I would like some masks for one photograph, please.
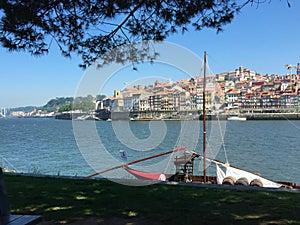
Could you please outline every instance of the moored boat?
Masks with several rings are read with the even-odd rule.
[[[227,120],[232,121],[245,121],[248,119],[246,117],[236,116],[230,116],[232,117],[228,117]]]
[[[274,181],[253,173],[236,167],[220,161],[212,159],[206,158],[206,160],[215,166],[216,176],[208,176],[204,179],[204,175],[197,175],[193,174],[194,160],[197,158],[203,159],[203,156],[196,153],[192,152],[185,151],[184,155],[180,157],[175,157],[174,163],[176,170],[175,174],[169,174],[148,172],[136,170],[131,168],[126,164],[121,167],[139,179],[147,180],[160,181],[164,181],[168,182],[172,181],[188,183],[195,183],[202,184],[202,183],[223,185],[238,186],[260,187],[269,188],[285,188],[300,189],[300,186],[296,184],[291,182],[281,181]]]

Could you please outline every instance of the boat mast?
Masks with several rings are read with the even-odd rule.
[[[204,51],[204,68],[203,85],[203,109],[202,107],[203,113],[203,175],[204,183],[206,183],[206,100],[205,96],[206,88],[206,51]]]

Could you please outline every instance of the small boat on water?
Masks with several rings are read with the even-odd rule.
[[[230,185],[263,187],[266,188],[283,188],[300,189],[300,185],[290,182],[278,181],[274,181],[257,174],[238,168],[231,165],[227,162],[222,162],[215,159],[208,158],[206,155],[206,112],[205,97],[206,75],[206,53],[204,53],[204,68],[203,91],[203,153],[202,155],[194,151],[187,151],[186,147],[180,147],[170,151],[164,152],[159,154],[129,162],[122,165],[116,166],[90,175],[89,178],[117,169],[122,168],[139,179],[143,179],[166,182],[172,181],[190,183],[209,184]],[[156,172],[150,172],[140,171],[130,168],[129,166],[140,162],[163,156],[168,154],[172,154],[181,151],[185,152],[180,156],[175,157],[174,162],[175,170],[175,174],[167,174]],[[203,175],[194,174],[194,161],[197,159],[203,160]],[[206,163],[209,163],[215,166],[215,171],[216,175],[212,176],[208,176],[206,173],[207,168]],[[237,116],[229,118],[227,120],[237,120],[244,121],[247,119]]]
[[[227,120],[232,121],[245,121],[248,119],[245,117],[235,116],[231,116],[227,118]]]
[[[150,121],[155,120],[153,118],[149,117],[134,117],[129,119],[131,120],[129,121]]]

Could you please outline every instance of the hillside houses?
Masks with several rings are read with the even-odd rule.
[[[225,94],[225,101],[228,108],[229,109],[233,108],[242,111],[246,109],[289,109],[297,109],[300,105],[298,105],[298,99],[300,98],[299,91],[300,79],[299,81],[300,75],[288,75],[284,76],[272,75],[262,75],[258,74],[250,79],[249,78],[246,82],[236,81],[234,87],[228,89]]]
[[[224,73],[214,75],[207,77],[206,84],[206,101],[205,106],[213,112],[220,110],[238,110],[241,112],[255,110],[264,110],[268,109],[273,110],[297,110],[300,106],[300,71],[296,74],[292,74],[283,76],[266,74],[266,75],[259,74],[254,71],[240,67],[238,69]],[[97,103],[98,109],[104,108],[115,111],[156,111],[169,112],[192,111],[201,111],[203,103],[203,77],[197,77],[180,80],[176,82],[171,82],[161,83],[157,81],[153,84],[144,87],[138,86],[128,87],[123,90],[116,90],[113,97],[108,97],[100,103]]]

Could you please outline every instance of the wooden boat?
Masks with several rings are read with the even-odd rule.
[[[121,168],[125,170],[139,179],[156,181],[163,182],[168,182],[172,181],[188,183],[208,184],[231,185],[253,186],[257,187],[274,188],[287,188],[300,189],[300,185],[290,182],[275,181],[265,178],[261,176],[225,163],[214,159],[206,158],[205,160],[211,164],[215,165],[216,169],[216,176],[212,176],[196,175],[193,173],[194,169],[194,160],[199,158],[204,160],[203,156],[195,152],[186,151],[186,147],[181,147],[176,149],[155,155],[146,158],[140,159],[121,165],[105,170],[98,172],[89,176],[89,177],[93,177],[109,171]],[[148,160],[165,155],[173,153],[179,151],[184,151],[184,155],[174,158],[174,163],[176,170],[175,174],[167,174],[155,172],[149,172],[136,170],[129,167],[129,166],[134,164],[140,162]],[[223,170],[219,168],[223,166]]]
[[[130,163],[120,166],[125,170],[139,179],[158,181],[172,181],[190,183],[190,182],[195,183],[219,184],[220,185],[235,185],[250,186],[270,188],[289,188],[300,189],[300,186],[294,183],[290,182],[275,181],[265,178],[260,175],[247,171],[217,160],[206,158],[206,162],[207,161],[215,165],[216,169],[216,176],[206,176],[206,178],[202,175],[193,175],[194,167],[194,161],[197,157],[203,159],[203,155],[201,155],[195,152],[191,152],[185,151],[183,155],[179,157],[175,157],[174,164],[176,168],[175,174],[169,174],[148,172],[136,170],[129,167],[128,164],[133,164],[135,163]],[[152,157],[153,158],[158,157],[161,155],[159,154]],[[170,151],[161,154],[170,154]],[[140,162],[149,159],[141,159]],[[223,170],[219,168],[223,166]]]
[[[88,177],[92,177],[116,169],[122,168],[139,179],[143,179],[166,182],[171,181],[182,182],[189,183],[187,182],[208,184],[231,185],[235,185],[252,186],[270,188],[289,188],[300,189],[300,185],[290,182],[274,181],[248,171],[241,169],[220,161],[206,157],[206,107],[205,103],[206,101],[205,97],[206,77],[206,53],[204,53],[204,67],[203,100],[203,155],[193,151],[186,151],[186,147],[180,147],[176,149],[155,155],[134,161],[108,169],[92,174]],[[140,162],[176,152],[184,150],[184,155],[175,157],[174,161],[174,165],[176,169],[175,174],[169,174],[140,171],[130,168],[129,166]],[[198,158],[203,159],[203,175],[194,175],[194,160]],[[215,165],[216,171],[216,176],[207,176],[206,169],[207,162]]]

